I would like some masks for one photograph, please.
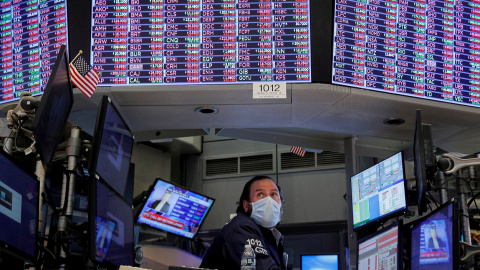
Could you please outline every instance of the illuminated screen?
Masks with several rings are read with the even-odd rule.
[[[319,255],[301,255],[301,270],[315,270],[319,269],[326,270],[338,270],[339,268],[339,256],[336,254],[323,254]]]
[[[480,57],[478,53],[480,46],[480,36],[478,36],[478,5],[475,1],[447,0],[442,1],[436,0],[404,0],[392,1],[374,0],[368,1],[335,0],[334,45],[332,83],[436,100],[480,107]]]
[[[8,158],[0,153],[0,171],[2,172],[0,176],[0,222],[1,226],[0,235],[0,246],[13,253],[31,260],[35,257],[37,242],[36,231],[37,233],[38,206],[39,194],[38,195],[39,183],[35,177],[26,173],[16,165]]]
[[[99,85],[132,84],[165,84],[242,83],[272,81],[291,82],[311,82],[311,71],[309,11],[309,0],[275,0],[269,1],[247,0],[238,1],[234,0],[94,0],[92,6],[91,62],[101,74]]]
[[[402,254],[399,239],[401,239],[401,230],[399,230],[399,225],[393,225],[368,237],[361,239],[358,243],[358,257],[357,270],[384,269],[404,269],[401,260],[403,255]]]
[[[136,222],[142,224],[187,238],[192,239],[199,230],[214,202],[214,199],[205,196],[185,189],[163,180],[157,179],[152,188],[149,195],[137,217]]]
[[[374,221],[382,219],[395,213],[399,213],[407,208],[405,186],[405,178],[402,151],[379,163],[351,177],[353,218],[354,228],[366,225]]]
[[[455,269],[454,265],[456,254],[454,246],[455,242],[459,242],[455,227],[454,222],[458,222],[454,217],[454,204],[450,203],[430,215],[412,228],[411,237],[411,249],[412,253],[411,268],[413,270],[421,269],[424,270],[433,269],[438,270]]]
[[[0,74],[0,103],[8,102],[19,99],[22,91],[30,91],[34,95],[40,95],[46,86],[60,46],[67,43],[67,9],[65,0],[48,1],[44,0],[13,0],[13,1],[0,1],[0,44],[1,48],[0,63],[1,67]]]

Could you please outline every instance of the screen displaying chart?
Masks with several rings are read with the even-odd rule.
[[[434,0],[370,0],[335,0],[333,64],[332,83],[441,101],[473,106],[480,106],[480,56],[478,52],[480,48],[479,17],[480,8],[475,1],[449,0],[442,1]]]
[[[310,51],[309,0],[303,0],[175,0],[94,0],[92,6],[91,62],[101,74],[100,85],[157,84],[246,83],[269,81],[296,82],[311,82]]]
[[[1,69],[0,74],[0,104],[20,99],[22,91],[28,91],[35,95],[40,95],[44,90],[48,81],[52,68],[61,45],[67,43],[67,11],[66,0],[19,0],[7,1],[0,1],[0,45],[1,49],[0,60]]]

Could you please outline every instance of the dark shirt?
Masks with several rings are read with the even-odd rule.
[[[437,241],[439,246],[439,248],[444,248],[446,247],[446,243],[441,239],[437,237]],[[428,243],[428,248],[431,249],[436,249],[435,247],[433,238],[429,238]]]
[[[250,244],[255,251],[256,259],[256,270],[285,270],[286,268],[283,258],[283,237],[280,237],[279,246],[271,230],[262,227],[256,224],[250,217],[243,213],[237,213],[237,216],[226,225],[222,229],[216,237],[203,259],[200,267],[221,270],[233,270],[240,269],[241,258],[246,245]]]

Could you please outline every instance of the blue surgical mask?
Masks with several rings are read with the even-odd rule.
[[[267,197],[252,203],[252,211],[251,218],[259,225],[266,228],[270,228],[273,227],[279,223],[281,216],[281,204],[276,202],[275,200],[270,197]]]

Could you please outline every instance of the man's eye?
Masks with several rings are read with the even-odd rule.
[[[259,197],[264,197],[264,194],[262,193],[260,193],[256,196]]]

